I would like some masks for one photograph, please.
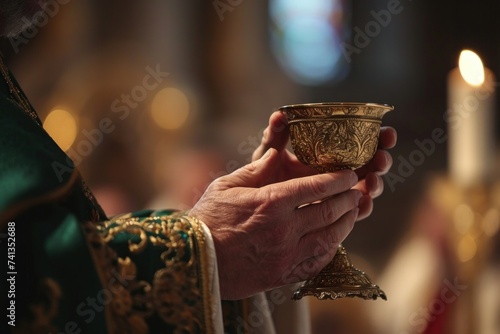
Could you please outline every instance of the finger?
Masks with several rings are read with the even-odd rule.
[[[262,187],[270,183],[270,179],[276,174],[279,167],[278,160],[278,153],[275,149],[271,148],[259,159],[236,170],[232,173],[221,177],[217,179],[215,185],[221,189],[226,189],[234,187],[238,187],[257,188]]]
[[[313,175],[317,175],[318,171],[312,167],[304,164],[298,160],[296,156],[291,153],[287,150],[280,153],[285,156],[283,158],[285,161],[283,168],[285,171],[285,175],[287,175],[288,179],[301,177]],[[285,182],[285,179],[281,180]]]
[[[365,195],[369,195],[373,198],[380,196],[383,192],[384,188],[384,184],[381,177],[375,173],[368,173],[365,178],[357,183],[353,188],[358,190]]]
[[[393,162],[392,156],[388,152],[384,150],[377,150],[373,158],[367,164],[356,170],[356,173],[360,179],[365,177],[368,173],[373,172],[377,173],[381,175],[386,174],[392,166]]]
[[[394,147],[396,145],[397,141],[397,133],[395,129],[391,127],[381,127],[379,138],[379,148],[385,149],[389,149]]]
[[[254,151],[252,158],[254,160],[258,159],[270,148],[274,148],[279,151],[283,150],[285,149],[289,139],[288,123],[286,117],[283,113],[276,111],[270,116],[269,123],[268,127],[264,131],[260,146]]]
[[[302,205],[315,202],[343,192],[353,187],[358,181],[357,175],[352,170],[343,170],[332,173],[321,174],[298,178],[293,179],[269,185],[261,188],[261,191],[268,193],[268,196],[272,196],[274,200],[282,200],[282,203],[289,203],[290,208],[296,208]]]
[[[362,220],[366,218],[372,213],[373,209],[373,201],[371,197],[367,195],[365,195],[360,199],[359,206],[359,212],[357,220],[358,221]]]
[[[306,206],[295,211],[294,220],[300,223],[296,225],[299,235],[304,235],[323,228],[330,225],[338,220],[348,212],[358,207],[360,199],[362,195],[360,191],[356,190],[348,190],[348,191],[335,195],[320,203]]]
[[[321,229],[303,236],[299,241],[297,248],[297,261],[301,262],[310,258],[315,258],[321,261],[321,257],[327,257],[325,265],[331,260],[339,244],[343,242],[348,235],[352,230],[359,212],[359,208],[355,208],[346,213],[339,219],[333,223]]]
[[[372,198],[376,198],[382,194],[384,189],[384,185],[383,181],[381,177],[375,173],[369,173],[365,179],[365,183],[368,191],[368,193]]]

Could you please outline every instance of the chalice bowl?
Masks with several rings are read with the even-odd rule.
[[[343,169],[356,169],[368,163],[373,157],[377,149],[382,117],[394,108],[385,104],[340,102],[317,103],[290,105],[278,109],[286,115],[289,125],[292,148],[299,161],[314,168],[321,173],[331,172]],[[294,294],[293,299],[297,300],[305,296],[312,295],[321,300],[349,297],[359,297],[365,299],[376,299],[380,297],[386,301],[386,295],[366,274],[353,266],[344,247],[339,245],[334,259],[313,278],[304,282]]]

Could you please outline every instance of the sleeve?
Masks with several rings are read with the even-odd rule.
[[[184,213],[171,211],[142,211],[131,214],[123,215],[97,225],[89,223],[83,227],[99,277],[104,289],[110,292],[110,302],[106,307],[106,320],[109,333],[213,333],[222,331],[222,315],[215,250],[209,230],[202,222]]]

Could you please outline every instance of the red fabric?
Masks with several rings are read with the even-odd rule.
[[[440,314],[433,315],[433,320],[429,321],[425,329],[422,333],[425,334],[441,334],[445,333],[448,316],[450,305],[446,304],[445,303],[445,308],[443,312],[439,313]],[[439,300],[441,296],[440,297],[440,293],[439,293],[435,296]],[[444,287],[438,291],[441,291],[446,287],[442,286]]]

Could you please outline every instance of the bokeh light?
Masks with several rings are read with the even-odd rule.
[[[474,258],[477,252],[477,244],[475,240],[472,236],[468,235],[467,235],[462,238],[458,244],[457,251],[457,255],[459,259],[461,262],[465,262],[469,261],[473,258]]]
[[[500,214],[499,210],[495,208],[490,208],[492,209],[488,210],[483,219],[483,229],[486,236],[491,237],[495,236],[498,231],[500,227]]]
[[[185,123],[188,118],[190,111],[190,103],[185,93],[178,88],[170,87],[162,89],[155,95],[151,104],[151,115],[155,123],[163,129],[172,130],[181,128]]]
[[[474,221],[474,213],[470,207],[464,204],[461,204],[455,209],[453,219],[454,217],[454,222],[455,228],[457,232],[464,235],[470,232],[471,228],[473,227]]]
[[[68,111],[63,109],[54,109],[49,113],[45,119],[43,126],[44,128],[58,145],[62,150],[67,151],[75,141],[77,134],[78,127],[76,118]]]

